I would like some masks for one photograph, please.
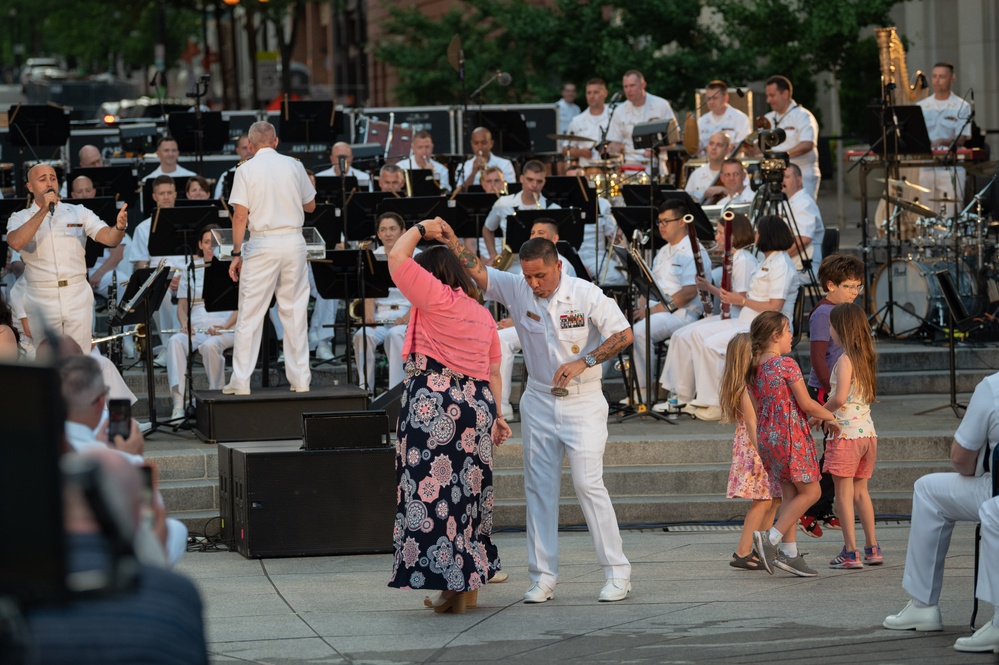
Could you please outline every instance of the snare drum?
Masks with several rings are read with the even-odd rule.
[[[932,264],[902,259],[892,260],[891,269],[893,299],[896,304],[893,314],[894,333],[897,338],[904,339],[918,332],[926,321],[943,325],[947,324],[947,309],[938,281],[933,273],[940,270],[948,270],[963,301],[970,311],[974,305],[977,288],[973,274],[963,262],[940,261]],[[888,302],[888,276],[886,272],[887,265],[882,265],[873,281],[874,305],[880,309],[875,319],[879,325],[888,319],[887,310],[880,311]]]

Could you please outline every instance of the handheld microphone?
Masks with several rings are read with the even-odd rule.
[[[497,74],[497,82],[502,86],[508,86],[512,81],[512,77],[508,72],[499,71]]]
[[[54,215],[55,206],[55,202],[50,202],[48,206],[49,211],[50,215]],[[46,193],[55,193],[55,190],[53,188],[49,188]]]

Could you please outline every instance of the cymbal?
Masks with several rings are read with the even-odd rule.
[[[910,182],[906,180],[899,180],[891,178],[883,179],[885,178],[876,178],[875,181],[883,183],[887,182],[890,186],[899,187],[908,187],[928,194],[931,190],[918,184]]]
[[[546,138],[558,141],[564,141],[585,142],[596,143],[596,139],[594,139],[587,137],[570,134],[556,134],[548,134]]]
[[[917,202],[909,201],[899,197],[890,196],[886,200],[890,203],[915,214],[921,217],[936,217],[936,212]]]
[[[591,160],[587,163],[587,167],[614,168],[619,166],[623,163],[619,157],[618,159],[596,160]]]
[[[925,199],[929,202],[940,203],[956,203],[957,201],[956,199],[944,196],[944,197],[933,198]]]
[[[995,174],[999,165],[999,161],[993,160],[974,164],[964,165],[965,171],[969,174],[980,177],[990,177]]]

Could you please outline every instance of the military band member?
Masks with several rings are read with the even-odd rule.
[[[699,154],[706,154],[709,140],[717,132],[723,132],[729,137],[732,146],[739,145],[751,132],[752,123],[747,115],[729,104],[728,86],[724,81],[714,80],[706,85],[705,101],[709,111],[698,118],[699,145]]]

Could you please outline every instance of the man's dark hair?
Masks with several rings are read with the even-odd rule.
[[[535,173],[544,173],[545,169],[544,165],[538,160],[532,159],[525,163],[522,168],[522,173],[529,171]]]
[[[172,177],[168,175],[158,175],[153,181],[152,188],[154,192],[159,185],[171,185],[176,187],[176,183]]]
[[[706,86],[706,90],[719,90],[727,92],[728,88],[727,83],[721,80],[711,80]]]
[[[658,209],[658,214],[662,214],[673,210],[678,216],[683,217],[691,213],[686,204],[681,199],[668,199],[662,202]]]
[[[934,69],[940,67],[946,68],[950,70],[951,74],[955,73],[954,72],[954,66],[951,62],[941,61],[934,64],[933,67]]]
[[[788,251],[794,244],[794,237],[790,229],[783,219],[774,215],[767,215],[760,219],[757,226],[758,237],[757,248],[760,252],[781,251]]]
[[[593,77],[586,82],[586,86],[594,85],[598,85],[606,88],[607,86],[605,81],[601,78],[597,77]]]
[[[442,245],[436,245],[414,256],[415,262],[432,274],[444,284],[453,289],[460,289],[474,299],[478,299],[479,291],[474,281],[466,272],[457,258],[450,249]]]
[[[793,93],[793,88],[789,79],[782,75],[775,75],[766,80],[766,86],[775,85],[779,91],[787,91]]]
[[[554,219],[545,217],[543,218],[536,218],[532,224],[532,229],[539,225],[544,225],[549,227],[553,233],[557,235],[559,230],[558,223]]]
[[[555,245],[550,240],[543,238],[533,238],[526,241],[520,248],[519,255],[521,262],[531,260],[536,260],[540,259],[546,265],[554,265],[558,260],[558,255]]]
[[[161,145],[165,142],[172,142],[177,143],[179,148],[179,143],[176,138],[169,135],[165,135],[158,139],[156,146],[157,151]]]

